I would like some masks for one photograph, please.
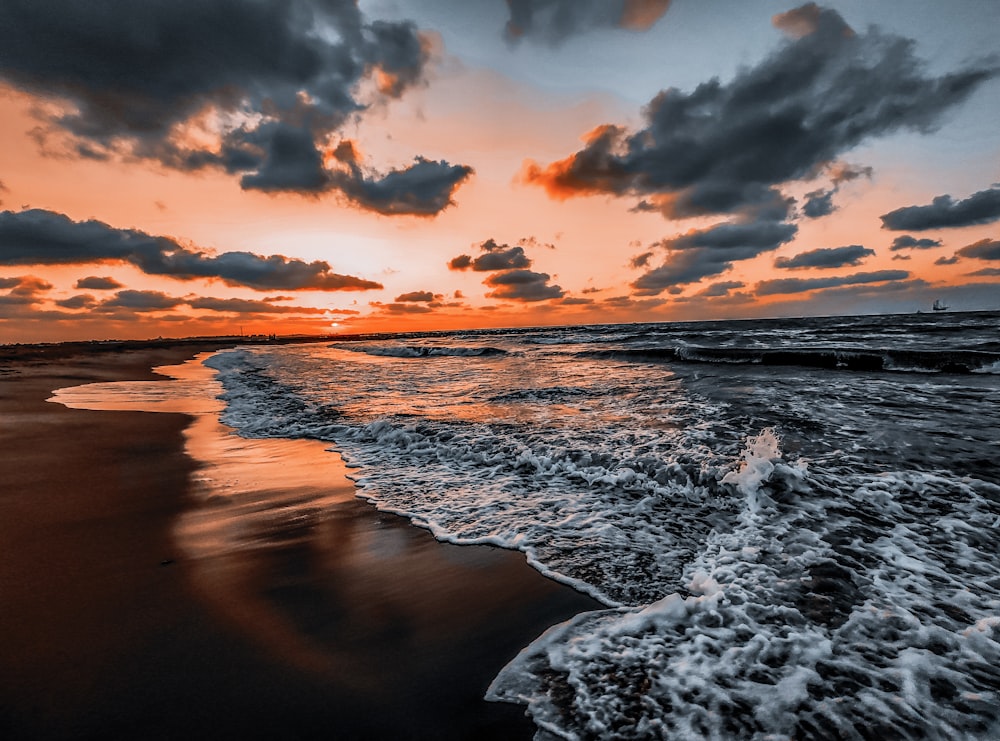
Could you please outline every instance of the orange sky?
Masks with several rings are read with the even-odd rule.
[[[73,67],[72,27],[44,37],[67,66],[39,66],[31,49],[17,47],[0,69],[0,343],[243,333],[361,332],[918,310],[940,297],[957,309],[1000,308],[999,240],[1000,202],[1000,84],[994,63],[982,61],[1000,13],[995,3],[957,2],[945,35],[934,3],[921,3],[911,19],[897,19],[857,2],[830,3],[827,9],[767,2],[733,16],[705,14],[691,0],[645,6],[642,25],[614,17],[581,17],[573,28],[558,28],[539,13],[521,36],[504,38],[505,4],[477,14],[461,3],[361,3],[361,22],[414,20],[420,47],[352,47],[366,66],[342,87],[361,108],[348,112],[332,98],[321,62],[313,80],[296,91],[251,59],[224,80],[188,81],[181,92],[169,87],[165,68],[187,69],[184,48],[153,55],[148,92]],[[850,99],[861,136],[802,114],[801,126],[829,152],[797,151],[783,118],[810,95],[822,109]],[[926,68],[915,73],[892,70],[866,28],[874,22],[890,35],[913,39]],[[829,68],[803,92],[775,75],[808,49],[823,49]],[[904,87],[893,75],[921,74],[926,99],[895,101],[904,114],[875,109]],[[882,217],[904,207],[929,207],[942,205],[914,229],[884,229]],[[87,51],[113,66],[122,36],[116,19]],[[278,128],[308,139],[280,170]],[[325,262],[326,290],[289,277],[317,261]],[[967,73],[970,93],[945,101],[940,79]],[[449,269],[451,259],[487,255],[496,244],[490,270]],[[257,159],[253,165],[222,165],[229,140]],[[781,268],[774,261],[816,251],[815,267]],[[716,244],[719,226],[746,228],[745,242]],[[765,226],[794,233],[776,244],[751,241]],[[331,290],[331,274],[382,288]],[[812,218],[805,213],[810,197],[826,192],[828,212]],[[148,105],[163,133],[119,105]],[[180,149],[214,159],[209,166],[177,165]],[[738,106],[735,102],[769,68],[768,87]],[[837,71],[860,64],[873,79],[856,85]],[[347,140],[356,148],[357,160],[336,160],[331,151]],[[844,263],[835,247],[864,247],[864,256]],[[922,246],[891,250],[894,238],[927,239]],[[152,27],[178,20],[151,13],[140,20]],[[290,43],[314,44],[288,21]],[[786,204],[776,216],[760,209],[779,196]],[[165,243],[169,266],[150,268]],[[197,113],[176,113],[190,101],[204,101]],[[694,90],[717,96],[697,109]],[[126,229],[145,246],[123,248]],[[39,34],[39,25],[22,21],[21,35]],[[314,151],[323,160],[320,170],[306,168]],[[590,134],[598,127],[607,134],[607,148]],[[953,51],[954,35],[966,44],[961,57]],[[881,93],[877,101],[864,98],[866,85]]]

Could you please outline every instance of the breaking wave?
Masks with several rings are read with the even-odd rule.
[[[452,347],[432,345],[405,345],[401,344],[385,345],[358,344],[348,343],[338,343],[331,346],[337,349],[346,350],[381,357],[411,358],[446,357],[482,357],[501,356],[507,354],[505,350],[496,347],[468,346]]]
[[[648,361],[674,361],[693,363],[748,364],[770,366],[793,366],[841,370],[967,374],[972,373],[1000,373],[1000,354],[986,351],[877,349],[868,350],[824,348],[754,348],[702,347],[687,345],[578,352],[577,356],[601,359],[614,359]]]

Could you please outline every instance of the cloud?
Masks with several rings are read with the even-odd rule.
[[[522,180],[543,186],[555,199],[591,194],[645,197],[669,219],[712,214],[759,214],[762,208],[773,209],[785,200],[778,190],[780,185],[814,176],[845,152],[871,139],[903,129],[927,133],[940,123],[945,113],[967,98],[980,84],[996,75],[998,68],[979,63],[942,76],[932,76],[914,54],[912,41],[873,29],[863,34],[854,34],[835,11],[806,6],[776,19],[776,24],[799,35],[756,66],[743,69],[727,84],[713,78],[688,92],[668,88],[654,97],[644,110],[645,126],[633,133],[613,123],[597,127],[586,136],[583,150],[545,166],[529,161],[522,170]],[[865,170],[848,168],[845,178]]]
[[[564,297],[564,292],[560,286],[548,284],[551,277],[548,273],[540,273],[528,270],[519,269],[496,273],[484,279],[484,284],[495,290],[486,294],[486,297],[531,302]]]
[[[729,281],[725,282],[717,282],[712,284],[695,295],[701,297],[721,297],[729,295],[732,291],[745,287],[744,282],[734,281]]]
[[[78,289],[103,290],[111,290],[123,287],[123,284],[111,277],[90,276],[79,279],[74,286]]]
[[[345,314],[355,314],[359,312],[347,310],[330,310],[323,308],[279,305],[267,300],[189,296],[180,297],[153,290],[121,290],[112,297],[99,302],[89,293],[54,302],[59,306],[71,309],[89,309],[102,313],[113,313],[121,317],[131,313],[142,313],[170,311],[186,305],[197,310],[224,313],[250,315],[262,315],[288,314],[318,316],[330,313]]]
[[[405,169],[391,171],[375,178],[365,176],[360,169],[351,170],[351,176],[333,175],[330,181],[352,200],[367,209],[386,215],[404,214],[430,216],[438,213],[453,203],[452,197],[455,191],[473,172],[471,167],[417,157],[413,165]]]
[[[820,248],[798,254],[790,258],[784,257],[778,257],[774,263],[775,267],[785,269],[816,268],[835,268],[859,265],[865,257],[875,254],[874,250],[858,245],[851,245],[837,248]]]
[[[248,252],[225,252],[216,255],[186,247],[169,237],[155,236],[134,229],[117,229],[98,221],[74,222],[63,214],[36,209],[22,212],[0,211],[0,265],[48,265],[114,262],[130,264],[150,275],[162,275],[181,280],[212,278],[221,280],[228,285],[249,287],[258,290],[293,290],[350,291],[382,288],[381,284],[355,277],[333,273],[329,264],[324,261],[305,262],[298,259],[275,255],[265,257]]]
[[[183,301],[193,308],[218,312],[246,314],[285,314],[324,315],[329,311],[322,308],[278,305],[268,301],[233,298],[224,298],[202,297],[198,298],[185,298]]]
[[[935,265],[950,265],[957,264],[960,259],[956,254],[950,257],[946,257],[942,256],[937,258],[934,262]]]
[[[963,200],[955,201],[948,194],[935,197],[930,205],[922,206],[910,206],[897,209],[881,216],[883,224],[882,228],[897,231],[907,230],[914,231],[923,231],[931,229],[959,227],[984,224],[1000,220],[1000,188],[996,187],[980,191]]]
[[[55,301],[56,305],[64,308],[75,309],[91,308],[98,304],[97,298],[89,294],[81,294],[65,299]]]
[[[1000,240],[983,239],[959,249],[956,254],[965,257],[987,260],[1000,260]]]
[[[658,298],[649,298],[637,300],[629,296],[618,296],[606,298],[602,301],[600,305],[612,310],[620,310],[639,311],[657,308],[668,303],[668,299]]]
[[[654,257],[655,252],[649,251],[633,256],[629,261],[629,265],[633,268],[642,268],[647,266],[651,258]]]
[[[806,194],[806,201],[802,209],[803,215],[809,218],[819,218],[831,214],[835,209],[832,199],[837,190],[817,190]]]
[[[529,237],[520,238],[517,243],[519,246],[526,247],[537,248],[542,247],[551,250],[555,250],[556,248],[555,244],[542,241],[533,236],[527,236]]]
[[[939,240],[934,240],[926,238],[917,239],[909,235],[901,235],[893,240],[890,251],[897,251],[905,249],[928,249],[941,246],[942,242]]]
[[[448,262],[449,270],[468,270],[491,273],[482,282],[492,290],[486,293],[486,297],[524,302],[533,302],[562,298],[566,295],[561,286],[550,284],[551,275],[529,270],[533,262],[526,254],[522,245],[512,246],[490,238],[479,244],[480,254],[474,258],[468,254],[459,255]],[[524,244],[549,247],[532,239],[521,240]],[[400,304],[405,296],[424,294],[417,292],[397,297],[396,302]],[[433,296],[436,302],[441,296]],[[462,296],[456,291],[456,298]]]
[[[435,311],[431,306],[425,304],[408,302],[396,302],[390,303],[370,302],[370,306],[379,310],[382,312],[392,314],[426,314]]]
[[[526,256],[523,247],[497,243],[494,239],[490,238],[480,244],[481,255],[475,258],[465,254],[454,258],[447,264],[451,270],[464,270],[469,269],[482,272],[529,268],[532,261]]]
[[[368,20],[353,0],[286,0],[274,3],[237,0],[180,0],[110,5],[106,2],[66,3],[53,0],[9,0],[0,6],[0,78],[26,92],[61,103],[62,112],[43,119],[42,139],[56,131],[69,136],[71,155],[101,159],[118,156],[156,160],[167,167],[190,171],[214,167],[239,178],[242,188],[312,194],[336,190],[361,207],[387,214],[434,214],[451,203],[451,193],[471,172],[470,168],[418,158],[414,166],[373,177],[356,168],[327,170],[326,159],[339,132],[375,101],[397,98],[425,80],[432,46],[410,21]]]
[[[1000,276],[1000,268],[992,268],[988,267],[966,274],[972,276]]]
[[[794,38],[801,38],[818,32],[825,24],[849,37],[854,35],[852,31],[835,11],[822,8],[813,1],[797,8],[775,15],[772,19],[772,24]]]
[[[505,29],[505,36],[511,43],[527,38],[557,45],[574,35],[598,28],[621,28],[635,30],[645,30],[652,26],[669,8],[670,0],[506,0],[510,16]]]
[[[594,299],[579,297],[565,296],[558,302],[562,305],[590,305],[594,303]]]
[[[706,277],[720,274],[732,268],[735,261],[749,259],[768,251],[772,251],[793,239],[798,230],[797,225],[770,221],[744,223],[723,223],[701,230],[692,230],[684,234],[659,242],[656,246],[666,249],[669,253],[664,263],[639,277],[631,286],[642,296],[656,295],[665,290],[672,290],[682,285],[697,282]]]
[[[893,270],[881,270],[883,271],[864,272],[846,276],[817,278],[790,278],[766,280],[758,282],[753,290],[757,296],[792,294],[827,288],[884,282],[899,281],[907,279],[910,275],[909,271]]]
[[[396,302],[431,302],[440,297],[441,296],[435,296],[431,291],[415,291],[413,292],[405,293],[398,296],[393,300]]]
[[[175,308],[180,305],[185,303],[184,299],[170,296],[160,291],[144,290],[124,290],[118,292],[114,297],[101,303],[100,308],[103,310],[121,308],[129,309],[137,312],[166,310]]]
[[[10,292],[0,295],[0,305],[7,306],[30,306],[40,303],[43,299],[42,294],[46,293],[52,289],[53,285],[44,279],[34,276],[26,275],[16,277],[0,278],[0,289],[6,289]]]

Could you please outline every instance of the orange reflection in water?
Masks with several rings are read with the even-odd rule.
[[[75,408],[187,413],[194,418],[185,432],[186,451],[197,463],[189,494],[192,504],[174,526],[178,567],[185,568],[197,593],[225,619],[281,661],[342,690],[368,698],[392,695],[394,702],[407,702],[413,687],[452,677],[432,704],[408,707],[406,712],[432,726],[457,713],[467,712],[470,699],[481,699],[486,683],[500,666],[543,629],[582,610],[598,607],[597,603],[530,570],[520,554],[485,546],[459,547],[436,542],[430,534],[359,499],[342,460],[318,440],[244,439],[219,421],[221,387],[201,361],[209,352],[182,365],[156,368],[174,382],[126,382],[93,384],[57,390],[51,400]]]

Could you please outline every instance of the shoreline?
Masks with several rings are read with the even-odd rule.
[[[150,368],[184,361],[200,352],[231,346],[170,342],[170,346],[29,360],[0,357],[0,465],[12,474],[0,497],[0,537],[7,546],[0,573],[4,607],[0,617],[0,734],[5,738],[269,738],[273,737],[530,738],[536,729],[519,706],[488,703],[482,698],[489,683],[511,658],[548,628],[598,603],[535,572],[519,553],[483,546],[455,546],[437,542],[430,534],[355,497],[352,483],[343,479],[336,503],[302,508],[309,518],[289,517],[288,500],[312,501],[307,486],[284,490],[282,507],[261,499],[240,527],[249,527],[248,545],[213,556],[193,556],[178,549],[178,523],[198,509],[198,477],[205,469],[184,453],[193,418],[182,414],[78,410],[45,401],[54,389],[97,381],[159,379]],[[262,441],[283,462],[273,443],[324,445],[313,441]],[[325,452],[324,466],[340,459]]]

